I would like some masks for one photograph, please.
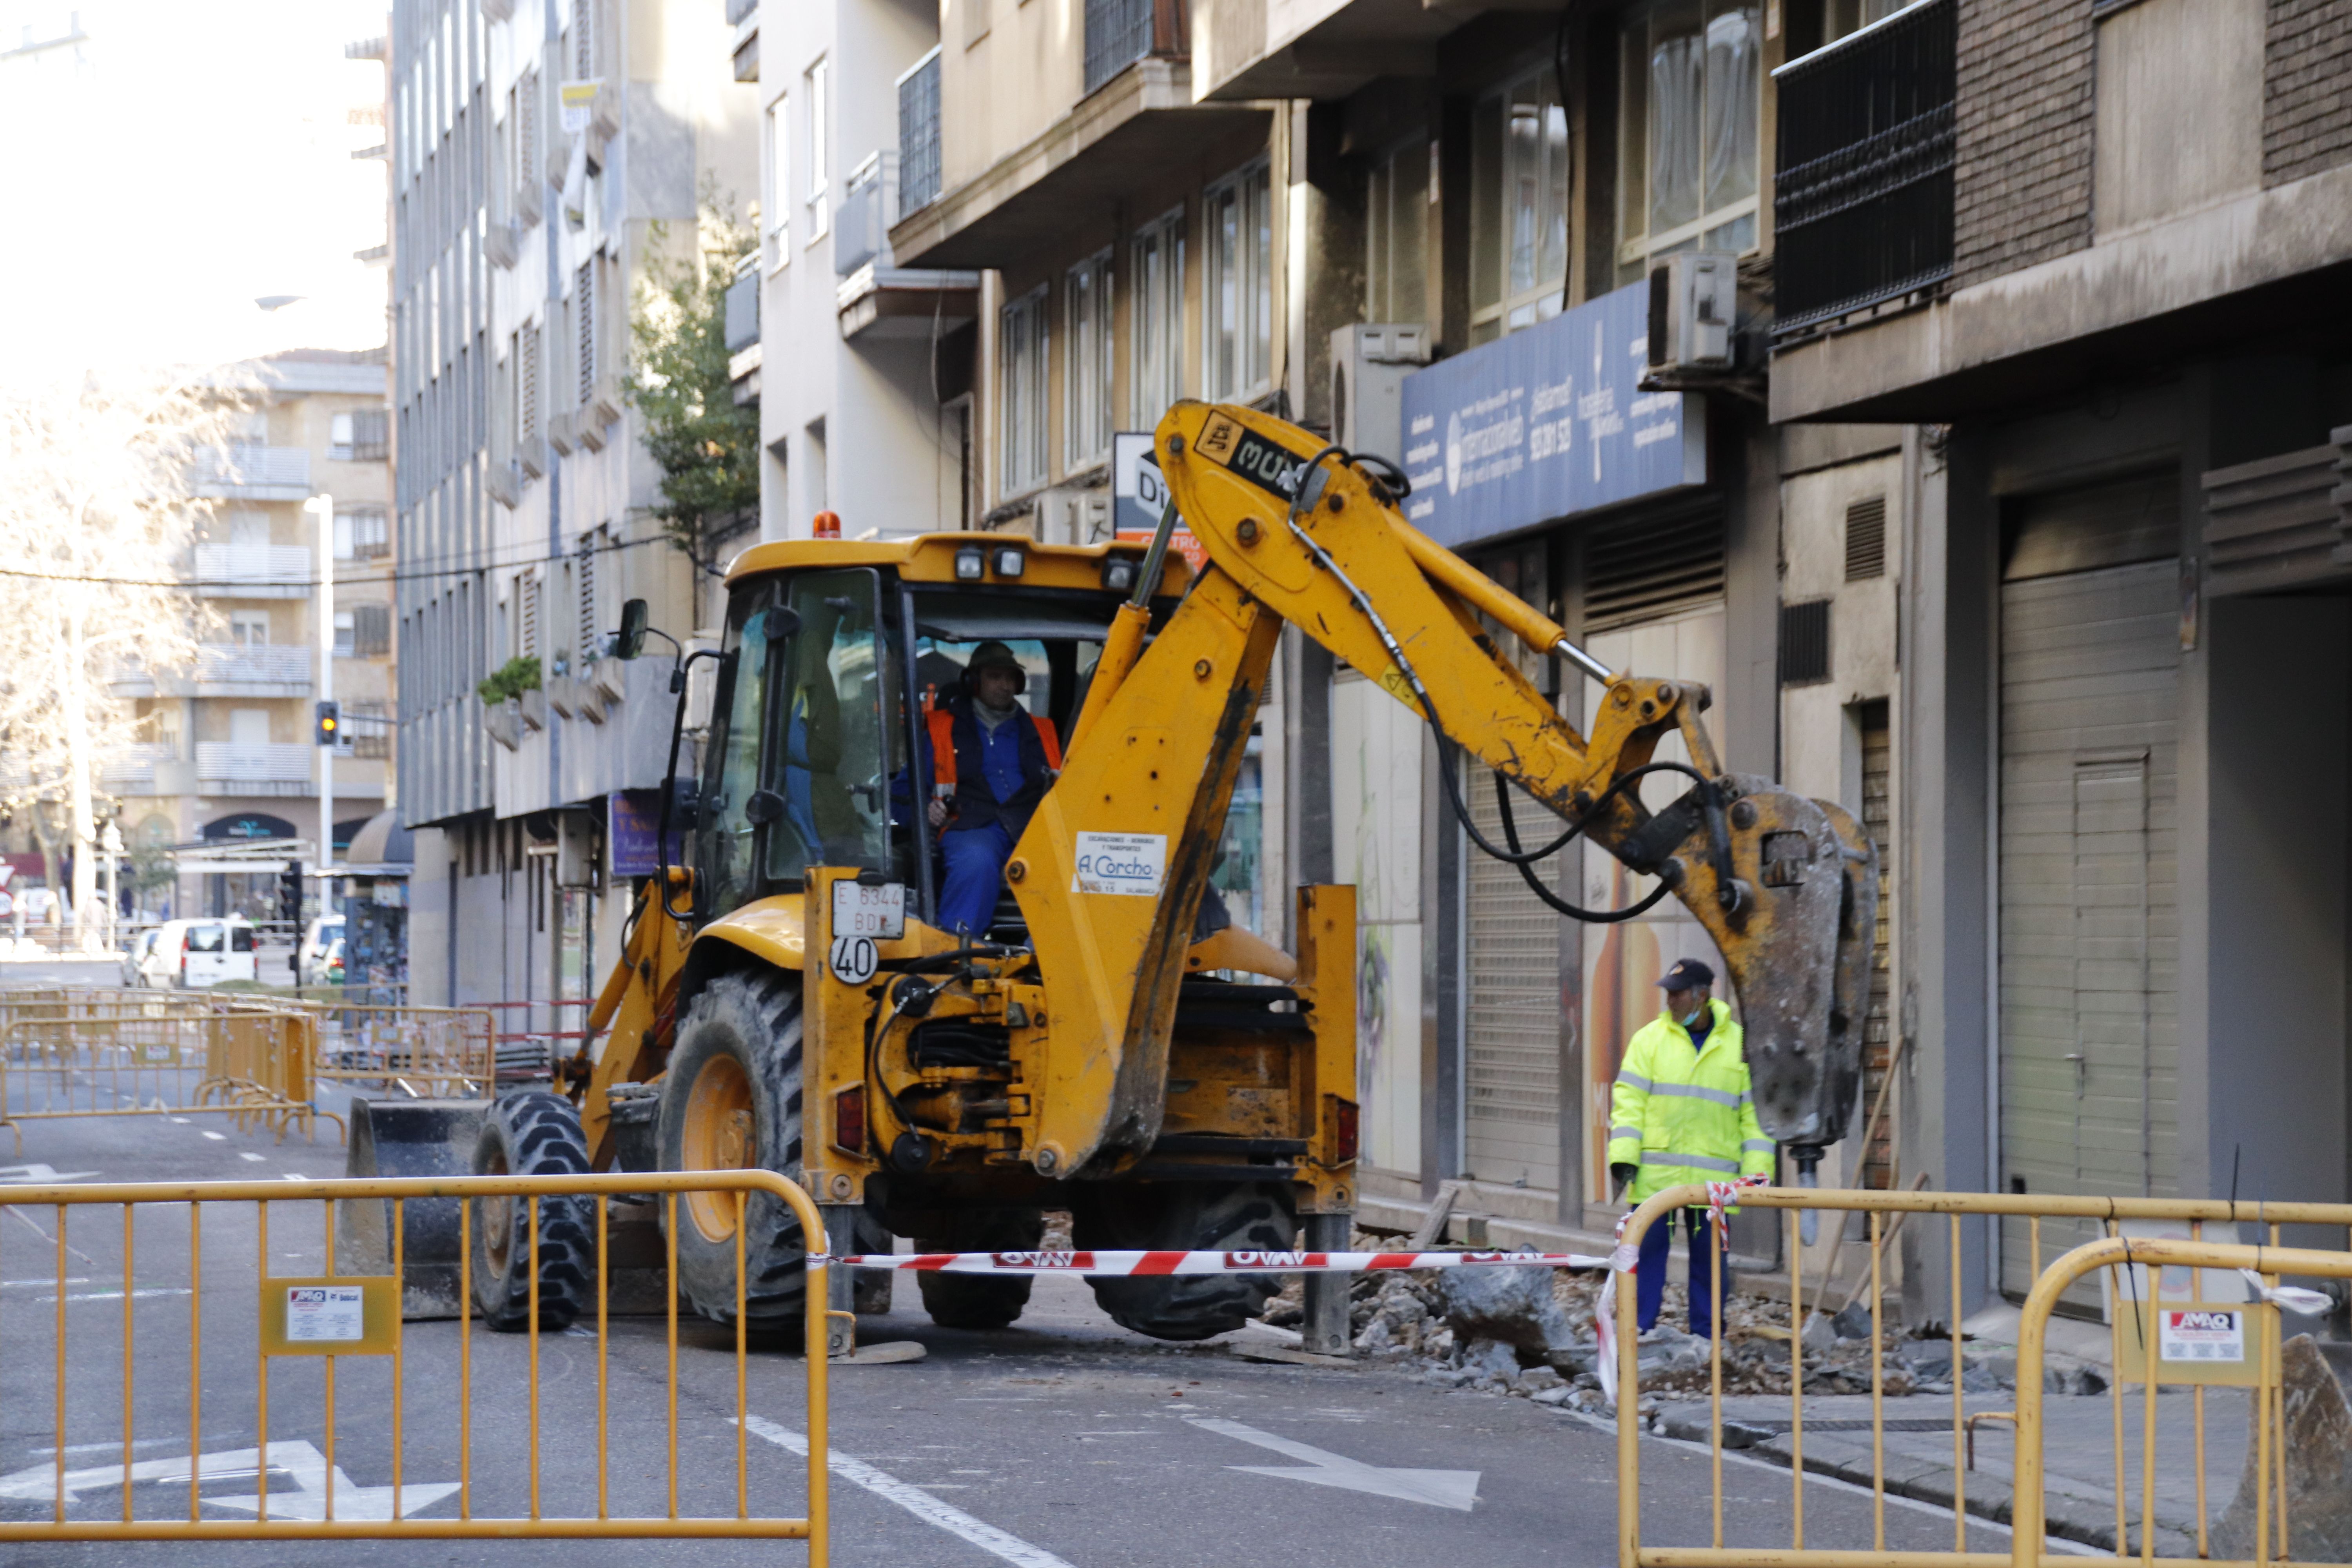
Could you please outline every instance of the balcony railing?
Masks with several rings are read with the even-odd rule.
[[[316,650],[303,646],[248,646],[207,644],[199,647],[195,675],[199,686],[309,686],[316,665]]]
[[[737,274],[724,294],[724,345],[730,355],[761,342],[760,295],[761,266],[756,250],[738,268]]]
[[[199,495],[269,500],[302,500],[310,495],[310,452],[305,448],[240,442],[205,453],[196,462],[194,479]]]
[[[316,765],[313,746],[304,743],[198,742],[196,746],[197,774],[204,785],[244,784],[301,784],[310,781]]]
[[[1092,94],[1132,63],[1153,52],[1155,0],[1085,0],[1085,92]]]
[[[194,549],[194,579],[203,592],[224,596],[294,596],[309,594],[314,569],[310,551],[300,546],[223,543],[199,543]]]
[[[899,142],[898,212],[889,215],[892,222],[928,205],[940,195],[941,175],[940,79],[940,51],[936,47],[898,79]]]
[[[1957,0],[1921,0],[1885,20],[1780,68],[1774,75],[1778,92],[1778,152],[1774,205],[1776,331],[1783,334],[1937,284],[1950,276],[1953,257]]]

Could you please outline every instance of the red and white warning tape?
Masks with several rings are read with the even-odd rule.
[[[1195,1276],[1241,1272],[1339,1273],[1497,1266],[1594,1269],[1610,1268],[1611,1258],[1580,1254],[1523,1251],[1433,1252],[1079,1250],[810,1257],[808,1265],[961,1274],[1024,1274],[1071,1273],[1090,1276]]]

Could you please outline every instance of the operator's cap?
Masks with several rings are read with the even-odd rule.
[[[1694,990],[1710,986],[1717,977],[1710,966],[1697,959],[1685,958],[1676,962],[1656,984],[1665,990]]]
[[[975,649],[967,663],[967,670],[974,674],[987,668],[1003,668],[1025,673],[1018,658],[1006,643],[996,640],[982,641]]]

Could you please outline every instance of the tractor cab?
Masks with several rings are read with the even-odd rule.
[[[1116,608],[1130,595],[1146,551],[1139,542],[1078,547],[1039,545],[1018,536],[947,534],[893,542],[813,541],[759,545],[740,557],[729,577],[730,599],[700,778],[674,793],[690,826],[683,849],[695,876],[694,921],[708,922],[763,897],[800,890],[808,866],[859,867],[906,887],[908,914],[935,924],[942,868],[929,805],[941,786],[945,707],[964,699],[972,655],[986,642],[1009,647],[1024,677],[1016,701],[1034,721],[1055,761],[1076,718]],[[1171,609],[1190,578],[1180,557],[1164,571],[1154,618]],[[1017,940],[1017,908],[1003,898],[992,932]]]

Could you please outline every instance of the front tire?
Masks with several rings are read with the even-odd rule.
[[[586,1174],[592,1167],[577,1112],[568,1100],[545,1090],[531,1090],[498,1099],[484,1120],[472,1161],[474,1174]],[[475,1199],[469,1246],[473,1300],[487,1324],[499,1331],[520,1331],[531,1327],[532,1246],[530,1197],[491,1197]],[[559,1332],[594,1304],[593,1198],[572,1194],[537,1196],[538,1328]]]
[[[1113,1184],[1086,1189],[1073,1214],[1073,1244],[1081,1249],[1289,1250],[1295,1244],[1297,1227],[1292,1190],[1286,1183]],[[1259,1313],[1283,1283],[1276,1275],[1233,1275],[1097,1278],[1090,1281],[1098,1303],[1116,1321],[1135,1331],[1163,1340],[1189,1342],[1236,1329]]]
[[[991,1331],[1007,1327],[1020,1317],[1031,1296],[1034,1277],[1003,1275],[977,1276],[920,1271],[915,1275],[924,1308],[935,1323],[952,1328]],[[1040,1246],[1045,1229],[1043,1212],[1034,1208],[953,1212],[937,1233],[916,1241],[918,1252],[998,1252],[1034,1250]]]

